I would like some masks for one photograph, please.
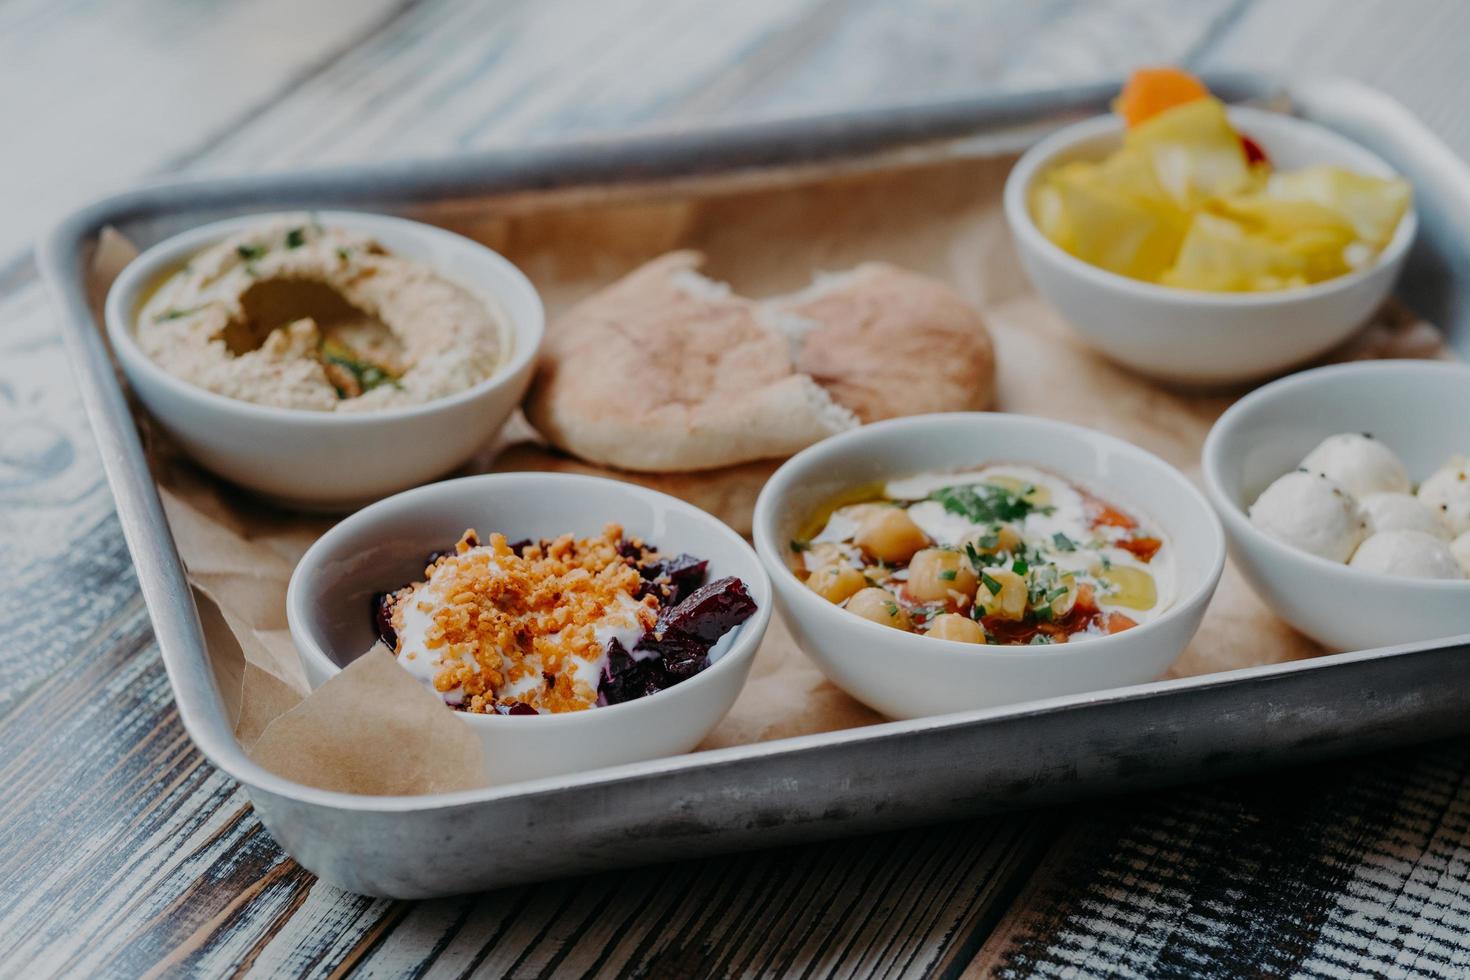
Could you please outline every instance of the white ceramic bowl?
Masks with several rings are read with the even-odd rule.
[[[467,477],[410,490],[368,507],[337,524],[308,550],[293,573],[287,595],[288,624],[310,684],[317,687],[377,641],[370,614],[372,596],[421,578],[426,555],[454,543],[469,526],[486,535],[497,530],[511,539],[598,534],[611,521],[670,555],[686,552],[709,561],[709,581],[732,574],[743,580],[758,608],[752,617],[721,639],[712,652],[715,661],[702,672],[675,686],[634,701],[577,712],[536,717],[458,714],[483,739],[488,779],[497,784],[673,755],[692,750],[728,711],[741,690],[771,614],[771,586],[758,558],[744,539],[710,515],[680,500],[630,484],[586,476],[540,473],[512,473]]]
[[[1437,470],[1452,454],[1470,452],[1470,365],[1408,360],[1349,363],[1301,372],[1262,387],[1238,401],[1215,423],[1202,450],[1206,492],[1222,518],[1234,561],[1263,600],[1286,622],[1332,650],[1364,649],[1470,633],[1470,581],[1406,579],[1364,571],[1297,550],[1265,534],[1249,522],[1247,508],[1274,479],[1291,470],[1325,437],[1339,432],[1368,432],[1398,453],[1416,483]]]
[[[1156,456],[1114,437],[1065,423],[1025,416],[982,413],[954,413],[911,417],[873,424],[830,438],[794,456],[774,474],[759,497],[754,516],[755,545],[772,579],[779,609],[799,645],[838,686],[887,716],[907,718],[994,706],[1141,683],[1157,678],[1181,653],[1197,629],[1223,568],[1225,549],[1221,527],[1203,496],[1182,474]],[[1160,617],[1116,635],[1050,646],[978,646],[901,632],[858,617],[812,593],[788,567],[789,543],[802,523],[825,502],[854,487],[931,470],[954,470],[994,461],[1026,462],[1054,471],[1118,505],[1147,516],[1168,536],[1176,557],[1177,590],[1174,605]]]
[[[265,213],[213,223],[176,235],[148,249],[126,267],[109,291],[104,312],[111,344],[130,384],[146,408],[195,460],[226,479],[289,505],[310,509],[343,509],[439,477],[465,462],[499,430],[523,397],[533,374],[544,331],[544,311],[538,294],[526,277],[503,257],[470,239],[418,222],[377,214],[326,211],[315,214],[323,224],[371,234],[392,252],[422,262],[497,306],[506,320],[508,359],[492,377],[460,393],[420,405],[365,413],[314,412],[259,405],[210,392],[168,373],[143,353],[134,336],[136,313],[158,282],[194,254],[234,232],[279,218]]]
[[[1262,377],[1309,361],[1348,337],[1373,314],[1392,288],[1415,235],[1416,219],[1411,208],[1385,250],[1370,264],[1347,275],[1313,285],[1266,293],[1222,293],[1180,289],[1134,280],[1088,264],[1053,244],[1035,225],[1028,206],[1029,190],[1040,175],[1067,161],[1100,159],[1122,145],[1123,123],[1110,114],[1070,125],[1038,143],[1021,157],[1009,175],[1004,192],[1004,210],[1024,268],[1036,289],[1099,352],[1137,371],[1166,380],[1190,384],[1218,384]],[[1234,107],[1229,114],[1237,129],[1259,142],[1278,169],[1290,170],[1313,164],[1336,164],[1369,175],[1392,176],[1391,168],[1368,150],[1314,124],[1284,114]]]

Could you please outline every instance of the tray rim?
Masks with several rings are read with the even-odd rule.
[[[1039,118],[1099,110],[1117,89],[1116,81],[1082,86],[1012,93],[608,139],[571,140],[514,150],[493,150],[441,159],[314,169],[259,176],[166,180],[101,198],[66,215],[37,243],[37,265],[62,315],[61,332],[134,564],[182,723],[208,761],[248,788],[304,804],[348,811],[384,813],[452,809],[670,775],[688,767],[706,768],[939,729],[962,729],[1096,706],[1255,683],[1286,675],[1469,645],[1470,635],[1236,669],[988,709],[798,736],[475,790],[417,796],[369,796],[322,790],[282,778],[252,762],[229,730],[192,595],[123,391],[87,301],[83,276],[87,245],[104,226],[143,216],[210,207],[340,205],[360,200],[407,205],[476,194],[626,183],[660,177],[700,176],[860,156],[940,140],[980,135],[989,128],[1037,124]],[[1361,100],[1428,153],[1440,177],[1455,184],[1470,213],[1470,169],[1406,108],[1374,88],[1347,79],[1312,79],[1283,86],[1273,75],[1236,73],[1206,76],[1211,88],[1233,101],[1287,92],[1295,102]]]

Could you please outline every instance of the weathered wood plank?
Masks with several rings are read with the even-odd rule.
[[[307,80],[314,68],[378,29],[397,12],[404,0],[316,0],[308,4],[277,0],[254,3],[173,3],[166,0],[15,0],[0,7],[0,107],[0,131],[5,138],[6,179],[0,183],[0,265],[9,262],[58,211],[157,171],[161,164],[199,144],[202,135],[237,125],[239,119]]]
[[[1458,740],[1429,747],[1101,805],[1069,828],[970,969],[969,975],[1062,977],[1100,963],[1125,976],[1295,975],[1462,976],[1470,967],[1470,944],[1463,925],[1470,920],[1470,782],[1470,741]]]

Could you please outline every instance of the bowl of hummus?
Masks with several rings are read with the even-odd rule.
[[[220,222],[179,234],[149,249],[126,268],[109,293],[105,311],[109,337],[128,380],[149,412],[201,464],[233,482],[293,506],[321,509],[349,507],[437,477],[459,466],[499,430],[526,392],[542,339],[545,315],[534,287],[510,262],[477,242],[438,228],[396,217],[347,211],[257,215]]]

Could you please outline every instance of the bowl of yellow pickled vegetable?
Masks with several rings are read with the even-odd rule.
[[[1410,186],[1374,153],[1322,127],[1282,113],[1223,105],[1188,75],[1170,68],[1135,74],[1110,114],[1066,127],[1034,146],[1015,164],[1005,189],[1005,211],[1024,267],[1036,288],[1091,345],[1114,360],[1150,376],[1190,384],[1220,384],[1265,377],[1318,357],[1354,333],[1385,301],[1416,233]]]

